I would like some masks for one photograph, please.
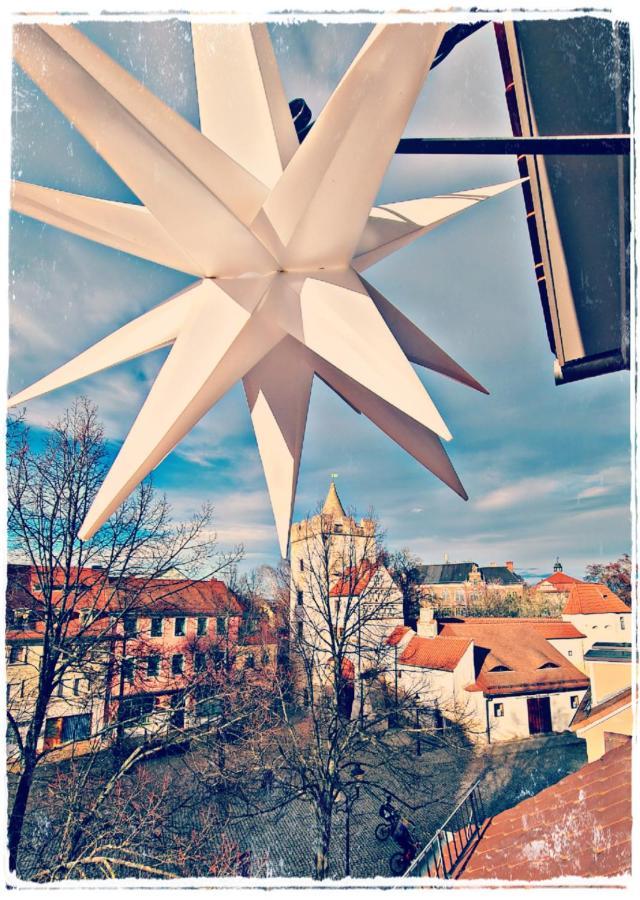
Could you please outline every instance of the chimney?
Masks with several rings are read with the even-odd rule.
[[[514,569],[514,565],[513,561],[506,561],[505,564],[506,568],[512,573]]]
[[[437,621],[434,619],[433,608],[424,606],[421,606],[420,613],[417,625],[417,634],[422,637],[429,638],[433,638],[437,636],[438,630]]]

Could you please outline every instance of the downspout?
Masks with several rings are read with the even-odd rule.
[[[489,698],[485,698],[486,708],[487,733],[487,737],[489,745],[491,742],[491,730],[490,725],[489,702]]]

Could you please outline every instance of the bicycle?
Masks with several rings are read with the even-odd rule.
[[[406,871],[416,855],[417,851],[417,845],[412,843],[412,844],[403,850],[395,853],[389,858],[389,863],[392,874],[397,875],[401,875]]]

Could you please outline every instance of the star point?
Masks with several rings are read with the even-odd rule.
[[[452,436],[413,367],[415,363],[486,393],[484,388],[360,275],[364,270],[457,214],[519,182],[374,207],[375,195],[442,39],[446,25],[384,24],[375,27],[303,143],[299,145],[265,25],[193,25],[193,45],[201,131],[187,123],[71,25],[21,25],[16,28],[15,53],[18,63],[142,201],[140,206],[75,195],[17,181],[12,188],[14,210],[97,242],[196,276],[196,283],[116,331],[9,400],[12,406],[162,346],[172,347],[83,524],[80,537],[89,540],[128,495],[238,380],[242,380],[264,469],[282,555],[286,556],[312,383],[316,375],[463,498],[467,496],[440,442]]]

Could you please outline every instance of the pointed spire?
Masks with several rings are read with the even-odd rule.
[[[345,512],[337,492],[334,479],[332,479],[329,490],[322,509],[322,514],[337,517],[345,517]]]

